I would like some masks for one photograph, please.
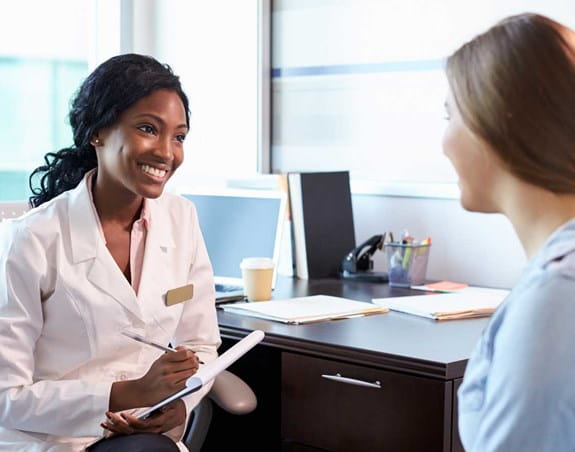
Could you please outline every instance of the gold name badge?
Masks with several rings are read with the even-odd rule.
[[[184,286],[166,291],[166,306],[171,306],[183,302],[190,300],[193,296],[193,284],[189,284]]]

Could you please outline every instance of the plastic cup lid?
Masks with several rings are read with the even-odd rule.
[[[240,264],[240,269],[268,269],[274,267],[274,263],[271,258],[261,257],[250,257],[248,258],[244,258]]]

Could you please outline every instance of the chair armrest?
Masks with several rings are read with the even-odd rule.
[[[228,371],[222,371],[215,379],[212,388],[208,395],[219,407],[232,414],[241,415],[250,413],[256,408],[257,404],[256,396],[249,386],[240,378]]]

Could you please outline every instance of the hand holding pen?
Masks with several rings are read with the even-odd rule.
[[[109,411],[116,412],[142,406],[151,406],[177,392],[185,387],[187,379],[198,371],[200,362],[194,351],[183,347],[173,348],[154,343],[138,335],[131,334],[127,336],[139,342],[149,345],[167,352],[162,354],[152,363],[146,373],[139,378],[131,379],[121,379],[113,383],[111,389]]]
[[[120,333],[126,336],[139,342],[156,348],[162,350],[166,352],[177,352],[178,350],[172,347],[159,344],[145,338],[145,337],[131,331],[125,330]],[[198,359],[199,364],[205,364],[204,362]]]

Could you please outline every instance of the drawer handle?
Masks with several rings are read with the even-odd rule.
[[[356,385],[366,387],[381,389],[381,385],[380,381],[376,381],[373,383],[365,381],[347,377],[340,376],[342,375],[338,373],[334,375],[321,374],[322,378],[325,378],[331,380],[348,384]]]

